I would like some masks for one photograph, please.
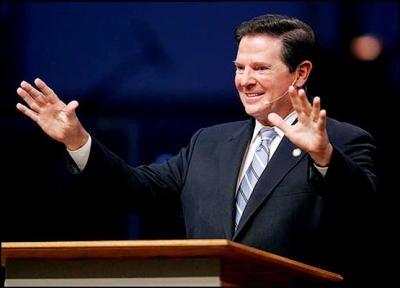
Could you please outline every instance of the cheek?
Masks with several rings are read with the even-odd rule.
[[[240,79],[240,77],[236,75],[234,78],[234,83],[237,89],[237,90],[241,90]]]

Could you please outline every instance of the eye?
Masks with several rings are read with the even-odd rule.
[[[244,69],[244,67],[239,65],[235,65],[235,68],[236,72],[242,72]]]
[[[261,71],[265,71],[269,69],[265,66],[259,66],[255,68],[257,69],[255,70]]]

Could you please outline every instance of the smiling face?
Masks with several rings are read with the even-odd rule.
[[[234,62],[236,67],[235,84],[241,100],[247,114],[253,116],[260,122],[265,125],[269,125],[267,117],[270,112],[275,112],[283,118],[287,116],[293,109],[290,99],[287,93],[288,88],[296,81],[296,72],[290,73],[288,68],[281,59],[280,55],[282,47],[282,43],[280,39],[267,35],[250,35],[242,38],[239,44],[236,59]]]

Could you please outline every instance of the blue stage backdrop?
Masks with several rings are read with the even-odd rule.
[[[61,94],[80,99],[87,97],[95,97],[99,100],[116,104],[119,100],[134,99],[140,101],[158,100],[160,98],[192,99],[198,97],[224,98],[230,100],[236,95],[233,84],[234,61],[236,48],[233,38],[233,29],[242,21],[263,13],[282,13],[299,17],[315,26],[319,32],[324,49],[333,51],[339,48],[343,39],[345,4],[334,1],[213,1],[205,2],[31,2],[23,3],[12,21],[23,21],[17,44],[22,54],[18,56],[23,58],[23,65],[19,67],[19,78],[31,81],[36,77],[42,77]],[[395,2],[365,2],[360,3],[356,15],[359,33],[365,32],[374,33],[381,37],[389,44],[398,36],[398,25],[391,24],[398,16]],[[92,95],[100,90],[102,95]]]
[[[199,128],[221,122],[245,117],[233,83],[236,46],[233,36],[234,28],[243,21],[260,14],[277,13],[298,17],[314,26],[320,37],[325,66],[312,81],[312,86],[320,95],[329,115],[360,125],[374,133],[383,152],[380,159],[388,159],[385,154],[396,150],[382,131],[396,131],[388,126],[396,122],[374,116],[382,111],[391,116],[393,94],[398,99],[398,1],[231,1],[197,2],[2,2],[2,48],[1,123],[2,149],[6,156],[2,183],[3,199],[8,209],[4,217],[3,238],[18,241],[63,239],[102,239],[183,237],[182,219],[160,217],[155,214],[143,219],[134,215],[127,216],[89,213],[86,205],[77,210],[60,200],[62,195],[72,193],[64,183],[65,159],[65,147],[48,138],[32,121],[17,111],[14,105],[20,100],[15,91],[22,79],[31,82],[38,76],[46,81],[66,103],[73,99],[79,100],[78,114],[90,132],[132,165],[161,161],[187,144],[192,134]],[[345,56],[348,43],[354,36],[372,33],[383,41],[386,56],[384,63],[353,63]],[[382,173],[387,188],[395,178],[391,169]],[[163,146],[156,144],[154,130],[164,139]],[[386,92],[390,87],[397,93]],[[71,202],[79,203],[79,196]]]

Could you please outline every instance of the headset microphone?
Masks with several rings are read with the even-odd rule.
[[[279,97],[273,100],[270,101],[266,101],[262,103],[265,105],[267,105],[279,100],[280,99],[287,95],[289,91],[288,89],[285,93],[284,93]],[[296,83],[297,79],[297,77],[295,77],[295,78],[291,85],[289,86],[293,86]]]

